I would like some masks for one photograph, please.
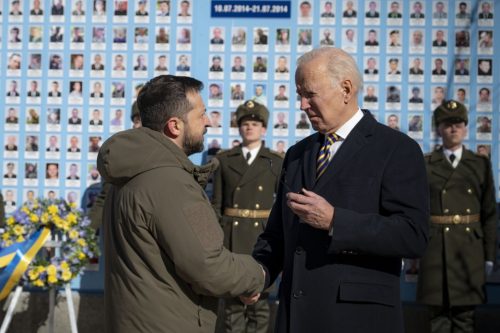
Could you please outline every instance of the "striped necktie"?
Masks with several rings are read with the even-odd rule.
[[[326,169],[330,161],[330,157],[331,153],[330,148],[334,143],[341,140],[341,139],[336,133],[326,134],[326,139],[323,144],[318,155],[317,162],[316,179],[319,179]]]

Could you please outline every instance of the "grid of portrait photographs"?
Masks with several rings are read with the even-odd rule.
[[[315,47],[337,46],[352,54],[359,66],[364,82],[363,90],[359,92],[360,106],[371,111],[378,121],[408,134],[420,144],[423,152],[430,152],[438,142],[432,122],[432,111],[443,99],[454,98],[469,107],[469,133],[465,143],[469,149],[491,157],[496,178],[500,177],[498,145],[499,89],[498,61],[494,61],[494,50],[500,50],[494,38],[500,29],[494,25],[500,6],[494,0],[427,0],[307,0],[291,1],[291,17],[287,19],[219,19],[210,17],[210,1],[192,0],[45,0],[0,0],[0,65],[2,76],[0,90],[6,97],[0,101],[6,119],[0,131],[3,142],[2,165],[4,174],[2,188],[9,213],[31,197],[54,195],[79,202],[86,188],[100,179],[96,166],[97,151],[104,140],[112,134],[130,127],[130,108],[144,82],[159,74],[190,75],[204,82],[207,111],[211,124],[207,132],[204,156],[212,156],[221,148],[226,149],[240,143],[234,110],[248,98],[267,105],[270,115],[265,140],[268,147],[281,153],[313,131],[296,95],[293,74],[297,58]]]
[[[5,98],[0,102],[5,112],[5,121],[2,129],[3,147],[2,159],[3,171],[2,191],[7,213],[11,213],[24,202],[40,197],[60,197],[79,205],[87,187],[102,180],[96,166],[96,157],[102,142],[112,134],[130,127],[130,106],[146,80],[161,74],[191,75],[191,65],[193,14],[193,0],[172,1],[168,0],[52,0],[48,1],[30,0],[0,0],[0,27],[1,55],[0,64],[3,81],[0,86]]]

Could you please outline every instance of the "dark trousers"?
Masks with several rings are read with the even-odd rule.
[[[225,305],[224,309],[225,317],[225,333],[266,333],[268,329],[270,313],[270,307],[267,298],[259,299],[254,305],[245,305],[237,298],[230,299],[225,299]]]
[[[474,333],[474,312],[475,306],[456,306],[452,307],[430,306],[431,322],[431,333]]]

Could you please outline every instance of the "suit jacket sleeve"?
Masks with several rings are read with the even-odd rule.
[[[378,214],[372,213],[361,213],[340,207],[335,207],[332,238],[329,249],[329,253],[341,253],[347,250],[355,253],[379,256],[394,257],[417,258],[423,255],[428,241],[429,199],[429,190],[424,160],[422,153],[418,145],[412,140],[400,139],[399,143],[387,157],[380,185],[380,206]]]
[[[490,161],[486,158],[480,157],[484,160],[485,180],[483,185],[481,203],[481,220],[484,236],[484,241],[485,257],[486,261],[490,261],[494,262],[496,257],[495,251],[496,241],[496,225],[498,217],[497,216],[497,206],[495,197],[494,182],[491,165]]]

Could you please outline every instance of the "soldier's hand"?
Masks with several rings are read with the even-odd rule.
[[[327,202],[324,198],[311,191],[303,189],[301,193],[295,193],[291,192],[287,193],[287,204],[293,212],[295,214],[304,222],[315,228],[323,230],[330,230],[331,225],[334,213],[334,207]]]
[[[246,305],[251,305],[255,303],[259,300],[260,296],[260,293],[258,293],[256,294],[248,297],[244,296],[241,296],[239,297],[242,303],[243,303]]]

